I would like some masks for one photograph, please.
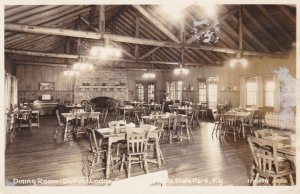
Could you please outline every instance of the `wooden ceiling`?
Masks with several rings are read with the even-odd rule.
[[[92,35],[96,37],[104,31],[99,30],[99,25],[105,26],[105,33],[114,47],[119,47],[123,49],[123,57],[120,61],[125,66],[130,63],[138,65],[143,63],[150,64],[155,68],[164,69],[172,69],[182,61],[182,55],[186,65],[196,65],[218,66],[222,65],[224,61],[240,52],[239,37],[239,15],[240,5],[218,5],[218,15],[221,29],[219,42],[215,43],[201,43],[193,39],[191,33],[193,22],[204,16],[202,8],[196,5],[187,6],[183,11],[184,17],[184,32],[180,22],[172,20],[171,17],[166,17],[158,10],[158,5],[105,5],[104,12],[100,10],[100,6],[96,5],[16,5],[12,6],[5,6],[5,52],[12,55],[12,60],[25,61],[32,60],[32,56],[40,56],[39,53],[45,54],[41,56],[49,57],[51,53],[69,54],[65,56],[56,55],[52,58],[66,58],[75,60],[78,53],[77,44],[81,47],[80,52],[82,56],[87,55],[90,47],[101,42],[101,38],[91,38]],[[289,52],[296,39],[296,7],[284,5],[243,5],[242,27],[243,54],[251,56],[271,56],[280,57]],[[101,18],[105,18],[105,25],[101,24]],[[65,33],[63,29],[73,30]],[[90,31],[81,35],[78,31],[84,32]],[[49,28],[56,30],[50,33]],[[68,43],[70,48],[66,49]],[[82,37],[79,42],[78,37]]]

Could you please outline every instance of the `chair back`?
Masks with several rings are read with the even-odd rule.
[[[203,110],[207,110],[208,108],[208,103],[201,103],[200,109]]]
[[[94,153],[94,152],[98,152],[100,151],[99,148],[98,142],[96,137],[95,130],[93,129],[88,127],[87,130],[87,132],[89,140],[90,147],[90,151]]]
[[[278,173],[279,169],[277,151],[277,142],[275,141],[259,138],[251,136],[248,136],[248,141],[254,161],[254,165],[257,170],[261,173]]]
[[[235,127],[236,125],[236,117],[234,116],[224,116],[224,120],[225,126],[230,127]]]
[[[56,115],[58,123],[59,126],[63,126],[64,125],[62,121],[61,120],[60,114],[58,108],[56,111]]]
[[[148,132],[149,131],[142,131],[126,130],[127,149],[128,154],[132,154],[136,155],[143,154],[147,152]]]

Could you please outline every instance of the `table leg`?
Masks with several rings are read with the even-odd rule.
[[[65,127],[64,132],[64,141],[68,141],[67,137],[68,133],[68,127],[67,129],[68,124],[68,120],[66,119]]]
[[[156,151],[156,155],[158,163],[158,167],[160,168],[161,166],[161,154],[160,156],[161,153],[159,144],[159,140],[158,135],[156,135],[155,140]]]
[[[111,144],[112,146],[111,138],[108,139],[108,145],[107,156],[106,160],[107,158],[106,165],[106,178],[109,178],[110,170],[110,164],[111,160],[110,162],[111,156]]]
[[[244,119],[241,119],[242,127],[242,134],[244,140],[245,138],[245,134],[244,123]]]

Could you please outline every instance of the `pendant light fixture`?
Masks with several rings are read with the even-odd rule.
[[[151,64],[151,69],[148,69],[146,73],[144,73],[142,77],[145,79],[152,79],[156,78],[156,75],[153,71],[153,67]]]
[[[240,66],[244,67],[244,68],[248,66],[248,60],[244,58],[243,57],[243,30],[242,13],[243,13],[242,9],[243,9],[242,5],[240,5],[239,16],[239,45],[240,53],[238,53],[236,58],[231,59],[229,64],[233,69],[236,66]]]
[[[177,75],[182,75],[180,74],[186,75],[190,72],[189,71],[188,69],[184,67],[184,62],[185,64],[184,59],[184,50],[182,47],[181,54],[181,65],[180,63],[179,68],[175,68],[174,70],[174,74]]]

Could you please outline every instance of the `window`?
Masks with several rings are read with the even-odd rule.
[[[137,93],[137,97],[138,101],[144,101],[144,85],[140,83],[138,83],[137,85],[136,83]]]
[[[275,88],[275,84],[271,76],[267,76],[263,78],[263,83],[264,83],[263,87],[264,91],[264,97],[263,102],[264,106],[268,106],[273,107],[274,105]]]
[[[155,88],[154,84],[148,84],[148,99],[146,100],[150,101],[154,101],[155,94],[154,91],[154,86]]]
[[[217,106],[217,99],[218,83],[218,77],[209,77],[207,80],[206,84],[207,84],[208,101],[208,104],[209,108],[216,108]]]
[[[166,89],[167,95],[166,100],[168,101],[173,100],[171,101],[180,100],[181,102],[182,98],[182,89],[183,85],[181,81],[175,81],[171,82],[166,82]]]
[[[256,95],[257,87],[256,78],[246,78],[246,105],[249,106],[256,106],[256,99],[257,93]]]
[[[149,102],[150,100],[155,101],[155,84],[153,83],[137,83],[136,86],[136,96],[138,101],[142,101]]]
[[[206,82],[199,82],[199,103],[205,103],[207,102],[206,97],[207,99],[206,92],[207,94],[206,89]]]

